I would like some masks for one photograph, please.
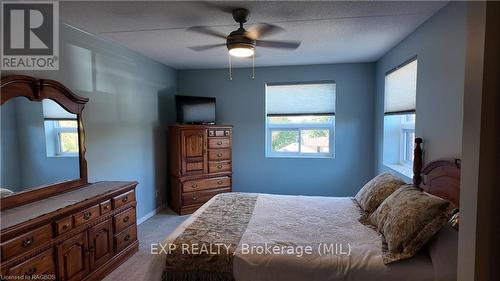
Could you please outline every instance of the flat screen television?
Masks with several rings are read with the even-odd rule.
[[[177,122],[183,124],[215,124],[216,100],[214,97],[206,97],[186,96],[176,95],[175,98],[176,104]]]

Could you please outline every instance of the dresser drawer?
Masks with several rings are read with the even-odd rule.
[[[4,261],[24,253],[33,249],[50,241],[52,236],[52,230],[50,225],[46,225],[22,235],[21,235],[14,239],[8,241],[2,244],[1,248],[2,256],[2,261]]]
[[[209,138],[208,143],[208,148],[212,149],[215,148],[229,148],[231,143],[230,139],[228,138]]]
[[[111,204],[111,200],[107,200],[105,201],[100,203],[100,209],[101,215],[108,213],[112,210]]]
[[[132,207],[114,216],[113,218],[115,229],[115,233],[118,233],[127,227],[133,224],[135,224],[136,220],[135,208]]]
[[[208,159],[209,161],[226,160],[230,160],[231,158],[231,150],[229,149],[219,149],[215,150],[209,150],[208,153]]]
[[[27,280],[34,279],[34,275],[51,275],[55,277],[55,265],[53,253],[53,249],[52,248],[36,256],[31,258],[26,261],[11,268],[7,271],[6,276],[15,276],[19,277],[23,276],[25,277],[19,280]],[[8,278],[5,279],[8,280]]]
[[[209,162],[208,167],[208,172],[211,173],[215,173],[222,172],[231,171],[231,162],[229,161],[220,161],[216,162]]]
[[[131,191],[130,191],[121,195],[117,196],[112,199],[113,207],[115,209],[120,207],[128,203],[135,201],[135,194],[133,190]]]
[[[96,218],[99,217],[100,213],[100,209],[99,205],[95,205],[95,206],[90,207],[81,212],[74,215],[73,216],[74,222],[74,226],[76,227],[86,223],[91,220]]]
[[[131,244],[135,241],[137,240],[137,232],[136,225],[132,225],[119,234],[115,236],[115,243],[116,251],[117,253],[121,251]]]
[[[213,178],[203,179],[197,180],[187,181],[183,183],[183,192],[191,192],[201,190],[212,189],[216,188],[229,187],[231,184],[231,179],[228,177],[215,177],[217,178]]]
[[[64,218],[55,222],[55,227],[56,235],[60,235],[69,231],[73,228],[73,222],[72,217],[68,217]]]
[[[231,132],[231,130],[227,129],[213,129],[208,131],[208,137],[219,137],[230,136]]]
[[[182,194],[182,197],[183,205],[198,205],[202,204],[206,202],[214,196],[220,193],[229,192],[230,192],[230,188],[220,188],[222,189],[211,190],[207,190]]]

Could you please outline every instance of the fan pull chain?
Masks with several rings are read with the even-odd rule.
[[[229,80],[232,81],[232,65],[231,56],[229,53]]]
[[[254,80],[255,78],[255,50],[252,56],[252,79]]]

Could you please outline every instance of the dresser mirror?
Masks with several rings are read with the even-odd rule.
[[[1,209],[11,208],[46,198],[50,196],[80,187],[87,183],[83,124],[81,117],[84,106],[88,99],[76,96],[68,89],[58,82],[50,80],[42,80],[26,76],[8,76],[1,79],[1,105],[0,109],[1,131],[1,158],[0,197]]]

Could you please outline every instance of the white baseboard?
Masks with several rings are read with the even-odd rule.
[[[157,214],[157,213],[165,208],[166,208],[166,204],[163,204],[154,210],[148,213],[142,217],[137,220],[137,225],[139,225],[141,224],[150,218]]]

